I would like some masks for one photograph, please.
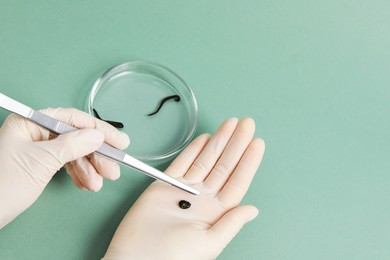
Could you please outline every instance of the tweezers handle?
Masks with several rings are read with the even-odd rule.
[[[75,131],[80,129],[73,127],[55,119],[44,114],[38,111],[33,111],[32,116],[31,114],[30,120],[43,127],[57,134],[63,134]],[[103,143],[101,147],[97,150],[95,152],[111,159],[119,162],[123,162],[126,154],[122,151],[113,147],[109,144]]]

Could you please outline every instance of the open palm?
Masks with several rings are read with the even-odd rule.
[[[253,139],[255,128],[254,121],[248,117],[239,121],[233,118],[224,122],[212,138],[207,134],[202,135],[195,139],[175,160],[165,172],[171,176],[179,179],[200,191],[200,195],[192,195],[159,181],[152,183],[140,197],[129,211],[118,228],[107,252],[105,259],[215,259],[223,249],[239,231],[245,223],[253,219],[258,214],[258,210],[252,206],[238,206],[244,196],[261,161],[264,151],[264,142],[260,139]],[[187,209],[180,208],[178,204],[182,199],[191,203],[191,207]]]

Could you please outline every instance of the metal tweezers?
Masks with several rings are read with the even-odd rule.
[[[153,178],[160,180],[192,194],[197,195],[201,192],[175,179],[152,167],[134,158],[120,150],[117,149],[106,143],[102,143],[104,144],[97,150],[95,152],[108,158],[138,171]],[[78,129],[64,123],[31,108],[0,93],[0,107],[1,107],[11,112],[19,115],[51,131],[57,134],[62,134],[78,130]]]

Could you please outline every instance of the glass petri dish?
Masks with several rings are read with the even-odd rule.
[[[115,121],[123,123],[124,127],[118,130],[126,132],[129,136],[132,144],[124,151],[139,160],[153,164],[161,163],[171,159],[187,146],[194,136],[198,122],[198,109],[196,99],[193,92],[184,81],[174,72],[170,69],[157,63],[142,61],[135,61],[120,64],[110,68],[97,79],[90,92],[87,104],[87,110],[89,114],[94,115],[93,108],[97,111],[100,117],[105,120]],[[171,99],[164,103],[159,112],[153,115],[148,115],[156,110],[163,98],[177,94],[180,98],[180,102]]]

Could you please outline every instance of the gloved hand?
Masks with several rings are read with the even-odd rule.
[[[120,149],[126,148],[129,144],[129,139],[127,135],[118,131],[110,125],[76,109],[48,109],[40,111],[72,126],[82,129],[77,131],[61,135],[55,138],[45,129],[16,115],[9,115],[0,129],[0,229],[26,209],[35,201],[56,172],[66,163],[66,167],[75,184],[80,188],[97,191],[102,187],[102,177],[114,180],[120,176],[119,166],[114,162],[92,153],[100,147],[104,141]]]
[[[176,159],[165,172],[198,189],[201,195],[192,195],[159,181],[153,182],[138,199],[121,222],[106,253],[105,260],[120,259],[161,259],[166,260],[197,259],[215,259],[245,224],[257,216],[258,210],[252,205],[238,206],[244,196],[262,159],[265,147],[262,139],[252,139],[255,128],[254,120],[246,117],[239,122],[234,118],[228,120],[220,127],[212,138],[208,135],[202,135],[195,139]],[[178,204],[182,199],[191,203],[191,207],[186,209],[179,208]]]

